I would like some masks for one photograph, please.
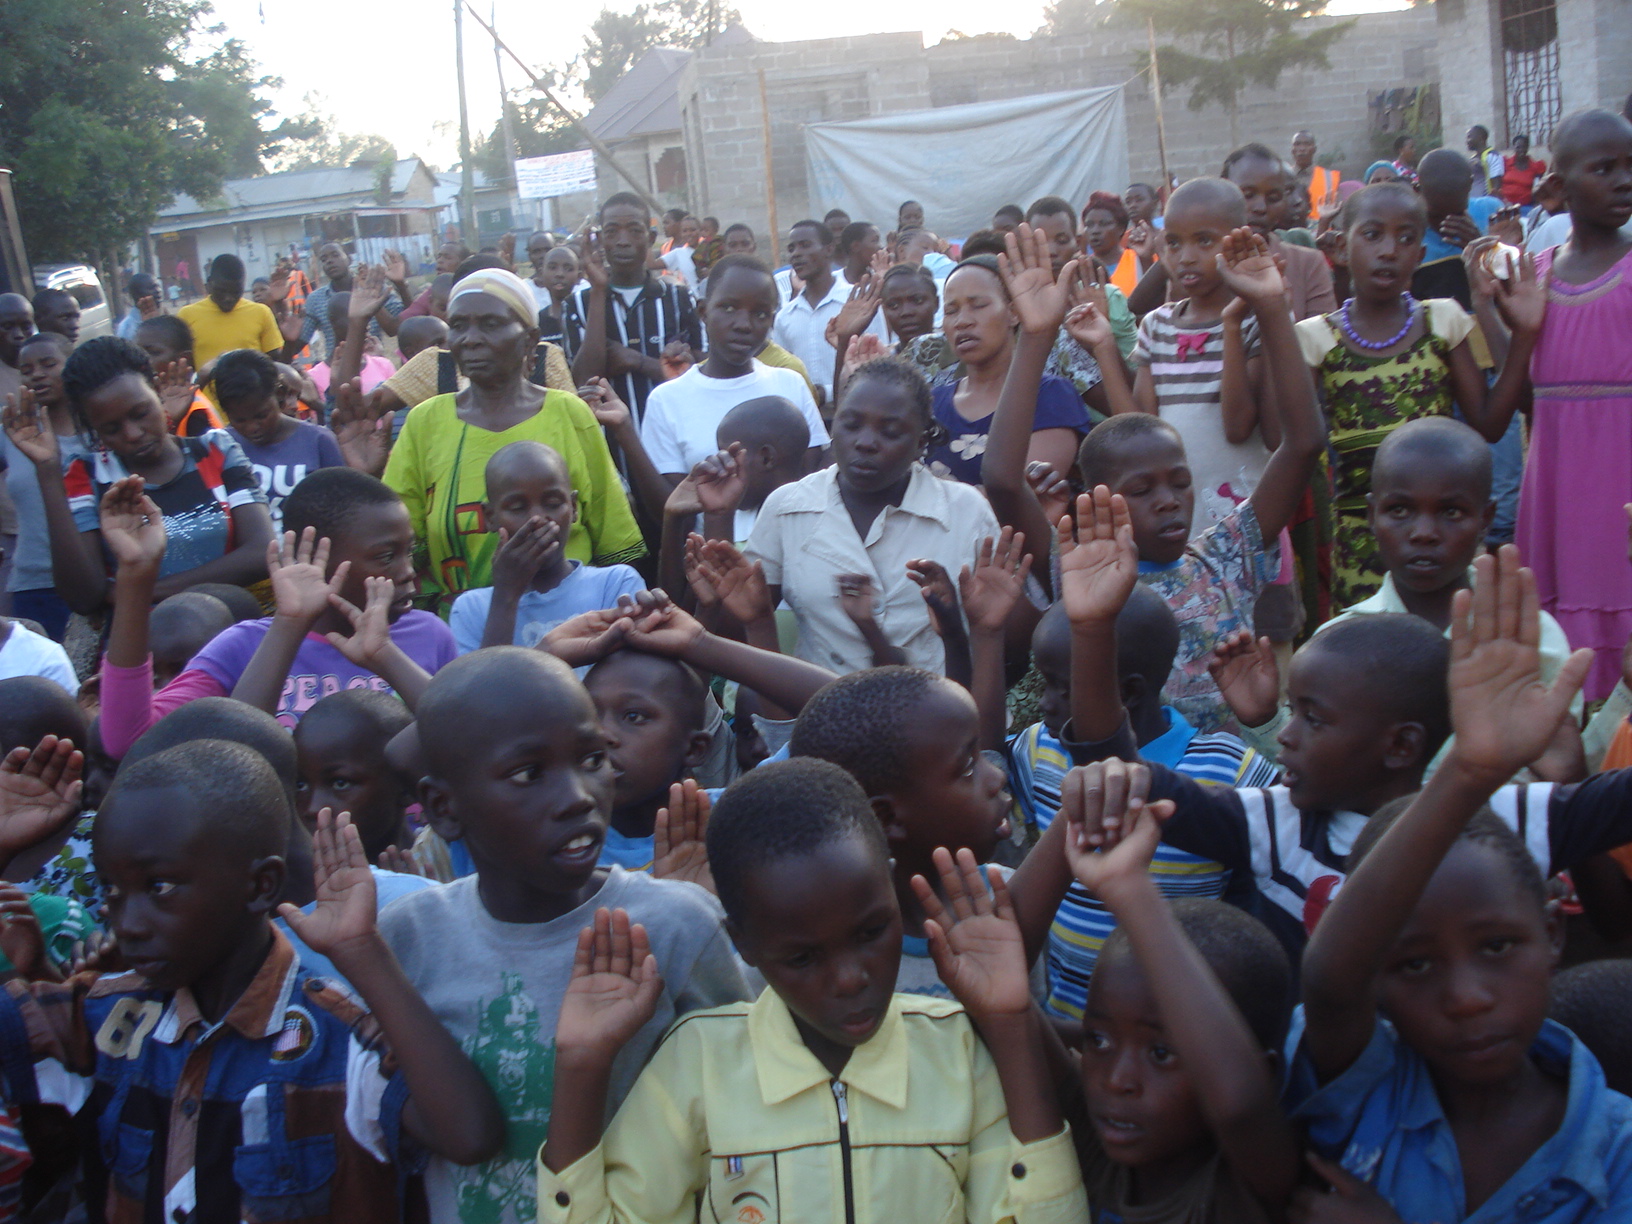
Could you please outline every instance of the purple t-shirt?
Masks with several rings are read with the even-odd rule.
[[[352,663],[321,635],[308,633],[295,657],[278,702],[276,716],[281,724],[292,729],[307,710],[322,698],[345,689],[367,688],[392,694],[390,686],[377,675]],[[214,638],[188,663],[187,670],[202,670],[231,694],[271,624],[271,617],[237,623]],[[390,629],[391,640],[411,659],[431,675],[457,656],[453,633],[441,619],[424,611],[412,610],[404,614]]]
[[[227,430],[239,444],[268,500],[275,530],[282,532],[281,506],[284,500],[296,485],[313,471],[323,467],[344,466],[345,461],[334,435],[330,430],[304,421],[297,421],[295,431],[284,441],[266,447],[253,444],[235,429]]]
[[[930,450],[925,464],[936,475],[979,486],[982,460],[993,415],[974,421],[964,419],[953,406],[957,383],[953,381],[934,387],[931,393],[935,420],[947,431],[947,441]],[[1033,432],[1056,428],[1068,428],[1084,433],[1092,426],[1083,400],[1072,383],[1057,375],[1044,374],[1040,382],[1032,428]]]

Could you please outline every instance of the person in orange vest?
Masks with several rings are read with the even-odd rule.
[[[1293,174],[1306,214],[1307,221],[1314,222],[1337,207],[1340,172],[1315,164],[1317,145],[1313,134],[1307,131],[1299,131],[1293,137],[1291,147]],[[1289,218],[1296,225],[1297,218]]]

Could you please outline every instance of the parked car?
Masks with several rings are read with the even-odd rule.
[[[79,340],[113,334],[114,322],[105,292],[95,270],[84,264],[36,265],[33,270],[37,290],[54,289],[65,290],[79,302],[81,309]]]

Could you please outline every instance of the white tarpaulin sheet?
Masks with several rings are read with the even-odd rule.
[[[596,188],[596,179],[593,150],[586,149],[565,153],[518,159],[514,163],[518,197],[524,199],[543,199]]]
[[[879,116],[861,120],[807,125],[805,135],[812,216],[839,207],[855,218],[875,221],[885,232],[893,228],[898,206],[908,198],[922,202],[929,227],[943,237],[961,237],[990,225],[993,212],[1006,202],[1025,207],[1040,195],[1059,194],[1079,206],[1093,189],[1121,192],[1129,178],[1125,113],[1120,85]]]

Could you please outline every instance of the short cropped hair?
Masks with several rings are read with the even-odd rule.
[[[211,262],[207,274],[207,280],[222,280],[242,286],[246,275],[245,266],[239,257],[231,253],[218,254]]]
[[[102,804],[97,826],[115,817],[122,797],[135,792],[172,788],[187,793],[206,824],[252,859],[284,854],[288,842],[289,810],[277,773],[262,754],[243,744],[219,738],[190,739],[135,762],[129,760],[120,768]]]
[[[728,236],[735,232],[744,232],[748,234],[751,239],[755,237],[754,232],[750,226],[743,222],[735,222],[728,226],[723,232],[723,236]]]
[[[1044,217],[1063,214],[1070,218],[1074,230],[1077,222],[1077,213],[1071,204],[1062,197],[1055,195],[1047,195],[1033,201],[1026,211],[1026,219],[1040,216]]]
[[[620,191],[611,195],[602,203],[598,212],[598,216],[603,219],[607,209],[619,206],[628,206],[633,207],[641,211],[643,215],[647,213],[647,207],[644,201],[637,195],[629,191]],[[686,215],[684,210],[669,210],[673,212],[679,212],[681,220]]]
[[[865,239],[869,231],[876,231],[877,227],[873,223],[864,221],[853,221],[844,227],[837,240],[837,249],[840,254],[847,253],[856,243]]]
[[[980,229],[969,235],[961,245],[961,251],[964,258],[968,258],[981,255],[996,256],[1004,254],[1007,249],[1002,235],[991,229]]]
[[[715,286],[723,280],[722,274],[737,269],[744,269],[765,276],[775,287],[773,274],[766,264],[755,256],[743,253],[731,253],[723,256],[712,265],[708,279],[704,287],[704,301],[708,300]]]
[[[224,411],[228,404],[259,403],[272,396],[279,386],[281,377],[276,364],[266,353],[252,349],[234,349],[224,354],[218,359],[212,372],[211,382],[215,389],[217,399]]]
[[[348,467],[338,466],[318,469],[299,482],[286,498],[283,505],[284,530],[296,532],[297,537],[309,526],[315,528],[318,538],[327,537],[338,543],[351,516],[364,506],[400,503],[400,496],[379,478]]]
[[[361,724],[377,736],[382,754],[387,743],[414,721],[414,715],[398,697],[372,689],[344,689],[322,698],[309,708],[296,728],[294,737],[298,743],[304,729],[314,728],[327,721]]]
[[[1553,980],[1550,1017],[1571,1030],[1600,1062],[1609,1089],[1625,1094],[1632,1093],[1632,961],[1621,958],[1584,963],[1559,973]]]
[[[1426,736],[1424,761],[1432,757],[1450,734],[1448,671],[1450,660],[1449,644],[1441,632],[1422,618],[1403,613],[1380,613],[1349,617],[1324,627],[1303,649],[1332,652],[1350,665],[1348,672],[1370,686],[1377,700],[1385,705],[1391,720],[1421,724]]]
[[[1345,201],[1342,210],[1342,225],[1345,231],[1355,228],[1372,205],[1379,204],[1391,199],[1420,216],[1426,224],[1427,210],[1425,201],[1411,185],[1398,179],[1392,179],[1364,186]]]
[[[1171,903],[1173,916],[1226,991],[1262,1049],[1269,1051],[1279,1050],[1289,1024],[1294,1004],[1291,966],[1285,949],[1263,922],[1235,906],[1214,899],[1180,898]],[[1125,926],[1119,926],[1106,940],[1100,958],[1132,952]]]
[[[1153,414],[1145,413],[1128,413],[1111,416],[1090,430],[1079,446],[1078,467],[1085,485],[1090,488],[1100,484],[1113,485],[1121,462],[1120,449],[1136,441],[1159,434],[1168,438],[1182,449],[1182,438],[1172,424]]]
[[[134,343],[115,336],[99,336],[91,339],[78,346],[65,364],[62,375],[64,393],[73,411],[78,429],[89,437],[92,433],[85,412],[84,403],[104,386],[126,375],[137,374],[150,383],[154,380],[153,367],[146,353]]]
[[[235,621],[260,619],[264,612],[255,596],[242,587],[223,583],[204,583],[190,587],[189,592],[214,596],[227,606]]]
[[[806,703],[794,726],[789,747],[792,757],[815,757],[841,766],[856,778],[868,796],[888,795],[901,785],[907,773],[908,728],[917,706],[944,681],[939,675],[921,668],[889,666],[851,673],[828,684]]]
[[[740,925],[745,914],[747,882],[769,863],[796,856],[809,855],[827,845],[852,837],[862,839],[883,863],[888,855],[883,831],[860,784],[842,768],[822,760],[798,759],[765,764],[733,781],[713,807],[706,834],[707,854],[718,896],[728,919]]]
[[[50,331],[40,331],[26,338],[18,347],[19,361],[22,350],[38,344],[49,344],[57,348],[61,356],[65,359],[73,353],[75,347],[74,343],[61,333]]]
[[[139,737],[122,760],[120,772],[180,744],[207,739],[227,740],[244,746],[264,757],[282,784],[288,805],[286,815],[291,817],[298,806],[296,800],[298,765],[292,737],[271,714],[230,697],[212,696],[191,701],[170,712]]]
[[[1249,158],[1257,158],[1273,164],[1284,165],[1283,159],[1267,146],[1259,142],[1250,142],[1234,149],[1225,157],[1219,176],[1226,179],[1234,165]]]
[[[994,213],[994,219],[1001,217],[1009,218],[1018,223],[1025,219],[1022,209],[1017,204],[1006,204],[999,207]]]
[[[1488,807],[1484,805],[1469,820],[1456,840],[1489,847],[1501,857],[1522,893],[1534,901],[1538,909],[1544,908],[1547,900],[1546,887],[1542,872],[1520,836]],[[1392,799],[1373,813],[1356,837],[1345,862],[1346,875],[1353,875],[1384,835],[1419,796],[1420,792]]]
[[[880,381],[892,386],[902,393],[917,410],[922,425],[927,434],[934,435],[938,427],[934,416],[932,396],[927,383],[922,374],[910,363],[897,357],[884,356],[871,359],[858,368],[846,383],[841,392],[862,381]]]
[[[145,332],[156,337],[169,348],[179,353],[188,354],[192,352],[194,344],[193,338],[189,325],[178,316],[161,314],[142,320],[136,328],[138,334]]]
[[[808,227],[816,233],[821,246],[825,249],[830,249],[834,244],[834,236],[829,228],[822,222],[807,218],[795,222],[789,228],[790,237],[796,229]]]
[[[73,739],[76,747],[83,747],[87,718],[73,696],[54,680],[34,675],[19,675],[0,680],[0,755],[19,747],[33,748],[47,735]]]

